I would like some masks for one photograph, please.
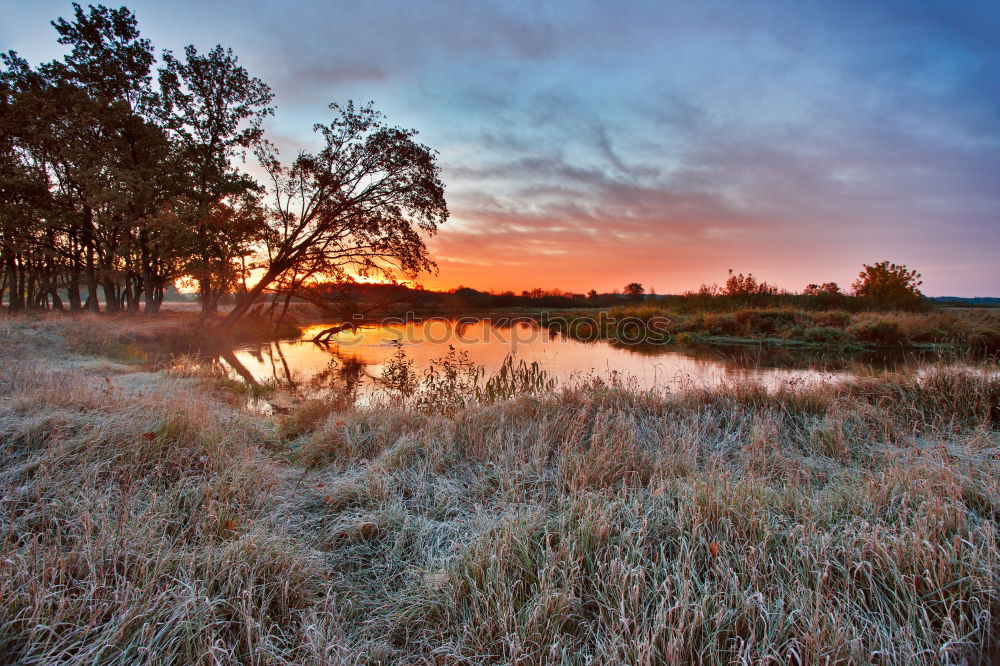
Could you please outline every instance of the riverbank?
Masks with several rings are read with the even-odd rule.
[[[679,312],[647,303],[604,310],[555,311],[535,316],[541,324],[577,339],[606,339],[614,341],[714,345],[757,344],[843,351],[848,353],[868,349],[943,349],[991,354],[1000,353],[1000,312],[990,309],[954,309],[923,312],[851,312],[836,310],[801,310],[785,308]]]
[[[70,314],[56,312],[28,314],[2,320],[6,333],[22,345],[44,350],[46,354],[56,358],[68,355],[91,355],[129,363],[140,363],[149,368],[163,368],[176,356],[195,353],[208,349],[225,347],[242,341],[265,341],[299,336],[299,313],[289,317],[280,329],[274,330],[264,321],[248,317],[231,330],[223,332],[214,329],[223,316],[206,317],[194,310],[165,310],[153,316],[132,314],[96,315],[88,313]]]
[[[74,320],[53,317],[0,322],[0,443],[4,557],[0,571],[0,654],[12,661],[338,663],[620,663],[843,662],[974,663],[999,658],[1000,566],[995,520],[1000,503],[1000,380],[985,372],[948,370],[767,391],[754,383],[668,393],[637,392],[603,381],[441,413],[405,402],[363,409],[330,402],[304,401],[286,415],[271,418],[251,409],[223,383],[151,364],[157,339],[181,334],[182,319]]]

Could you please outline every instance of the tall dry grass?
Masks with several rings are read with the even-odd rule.
[[[327,408],[308,401],[280,424],[206,391],[199,379],[66,366],[47,349],[64,331],[14,322],[0,326],[6,353],[0,364],[0,529],[0,656],[13,663],[519,663],[987,663],[999,657],[996,518],[1000,499],[1000,379],[986,371],[948,370],[819,386],[789,385],[772,392],[752,383],[655,395],[598,382],[437,415],[398,405],[357,409]]]

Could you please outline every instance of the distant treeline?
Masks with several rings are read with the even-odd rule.
[[[931,300],[942,305],[948,306],[965,307],[1000,307],[1000,298],[994,297],[960,297],[947,296],[943,297],[933,297]]]
[[[852,294],[842,292],[836,284],[808,285],[800,294],[777,289],[748,275],[731,275],[723,286],[703,285],[699,290],[675,295],[646,294],[640,283],[629,283],[622,291],[607,292],[590,291],[586,294],[539,288],[519,291],[485,291],[463,286],[448,291],[436,291],[399,284],[357,283],[326,283],[312,288],[304,300],[336,310],[346,319],[357,313],[392,312],[483,312],[496,309],[522,309],[557,308],[587,309],[617,307],[628,304],[649,303],[675,312],[734,311],[750,308],[793,308],[799,310],[839,310],[849,312],[888,310],[922,311],[934,308],[936,300],[923,297],[915,286],[917,274],[900,267],[885,280],[879,268],[888,268],[890,264],[875,264],[875,278],[859,280]]]
[[[398,289],[394,300],[424,307],[449,306],[457,310],[482,310],[496,308],[596,308],[620,306],[625,303],[655,302],[658,307],[669,308],[675,312],[730,311],[748,308],[769,308],[784,307],[802,310],[839,310],[851,312],[878,310],[920,311],[933,308],[935,303],[920,292],[921,274],[905,266],[884,261],[864,266],[852,286],[852,293],[846,293],[835,283],[808,284],[799,294],[783,290],[756,278],[752,273],[744,274],[731,271],[722,285],[702,285],[698,290],[676,295],[659,295],[647,292],[641,283],[631,281],[619,291],[602,293],[592,289],[586,294],[536,288],[522,291],[486,292],[462,286],[447,293],[439,293],[385,286],[387,295]],[[367,289],[384,289],[371,284]]]

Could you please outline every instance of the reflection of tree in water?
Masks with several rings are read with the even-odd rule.
[[[257,386],[259,383],[250,371],[242,364],[231,350],[224,350],[219,353],[218,357],[212,358],[211,362],[213,369],[219,364],[219,359],[223,360],[245,381],[252,386]]]
[[[347,406],[355,403],[361,387],[367,379],[375,381],[367,371],[367,363],[354,356],[341,356],[339,347],[328,340],[297,343],[302,344],[312,344],[331,355],[324,367],[302,381],[292,369],[286,357],[283,342],[274,342],[241,350],[269,370],[274,385],[286,387],[292,394],[301,394],[316,398],[330,399]],[[226,366],[250,385],[259,386],[262,380],[254,376],[231,349],[220,349],[204,360],[222,369]]]

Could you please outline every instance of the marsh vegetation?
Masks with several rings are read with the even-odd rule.
[[[766,388],[747,382],[671,393],[632,390],[614,382],[596,381],[494,400],[469,399],[453,410],[425,410],[404,399],[361,408],[329,401],[302,401],[287,415],[269,417],[248,409],[229,384],[209,375],[155,370],[137,332],[124,335],[111,319],[4,321],[0,416],[3,552],[0,574],[0,652],[16,662],[195,663],[642,663],[821,662],[984,663],[996,657],[998,465],[1000,382],[992,371],[949,368],[827,385]]]
[[[613,308],[605,311],[561,311],[549,313],[539,318],[540,322],[555,330],[582,340],[605,339],[635,342],[637,330],[642,341],[721,345],[742,344],[762,344],[854,352],[869,349],[887,349],[948,348],[988,354],[1000,352],[1000,311],[988,309],[965,309],[951,308],[921,312],[885,311],[808,310],[791,307],[735,308],[713,306],[689,309],[653,302]]]

